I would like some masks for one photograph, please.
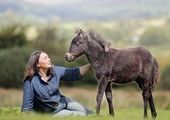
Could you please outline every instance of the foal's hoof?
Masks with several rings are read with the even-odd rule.
[[[155,120],[157,116],[157,113],[152,113],[152,120]]]
[[[156,116],[152,116],[152,120],[155,120],[157,116],[156,114]]]
[[[144,116],[143,119],[144,120],[148,120],[148,116]]]
[[[110,113],[110,116],[114,117],[115,116],[114,113]]]
[[[96,115],[99,115],[100,112],[98,111],[96,111]]]

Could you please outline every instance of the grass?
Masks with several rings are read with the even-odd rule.
[[[20,108],[22,100],[22,90],[16,89],[4,89],[0,88],[0,120],[62,120],[60,119],[69,120],[111,120],[109,119],[116,120],[143,120],[143,102],[141,93],[142,92],[137,89],[133,88],[134,89],[129,89],[124,88],[120,89],[113,89],[113,102],[115,109],[115,118],[111,117],[108,113],[108,108],[105,96],[102,102],[101,110],[100,115],[94,115],[81,117],[79,116],[68,116],[63,118],[59,117],[52,117],[52,115],[46,114],[25,114],[20,112]],[[95,88],[91,89],[74,87],[73,88],[67,87],[62,87],[61,90],[63,94],[74,99],[79,102],[89,107],[94,110],[95,110],[96,104],[96,93],[97,89]],[[155,90],[153,94],[158,115],[156,120],[170,120],[170,93],[169,91],[165,91]],[[149,119],[151,119],[150,111],[148,108],[148,111]]]
[[[19,108],[15,107],[8,107],[4,108],[1,108],[0,111],[0,120],[62,120],[60,119],[69,120],[108,120],[112,119],[117,120],[143,120],[142,114],[143,116],[143,110],[141,109],[129,108],[131,109],[119,109],[115,110],[115,117],[110,116],[108,113],[107,109],[101,109],[101,111],[100,115],[82,116],[72,116],[58,117],[47,114],[29,114],[21,113]],[[170,110],[158,110],[158,115],[156,120],[169,120],[170,118]],[[151,119],[151,116],[149,111],[148,109],[149,120]]]

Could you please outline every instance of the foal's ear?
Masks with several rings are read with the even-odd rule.
[[[76,30],[76,33],[82,38],[88,38],[88,35],[85,33],[87,32],[85,32],[80,28]]]
[[[85,33],[82,29],[80,33],[79,32],[80,37],[86,38],[88,35],[86,33],[86,31]]]
[[[74,31],[78,34],[85,32],[80,28],[78,28]]]
[[[84,31],[80,28],[79,32],[80,30],[80,33],[84,33]]]

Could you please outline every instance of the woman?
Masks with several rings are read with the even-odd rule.
[[[59,66],[56,66],[52,65],[51,60],[45,52],[41,51],[37,51],[32,53],[27,64],[25,72],[25,75],[23,87],[23,99],[21,111],[24,112],[29,112],[33,111],[49,113],[53,113],[56,115],[72,115],[70,114],[77,115],[88,115],[93,113],[93,111],[84,106],[77,102],[61,94],[59,90],[59,86],[60,80],[72,81],[81,79],[82,76],[86,74],[87,70],[88,72],[91,67],[92,66],[89,64],[85,65],[78,68],[67,68]]]

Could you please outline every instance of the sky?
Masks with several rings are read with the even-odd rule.
[[[56,19],[56,18],[61,20],[89,20],[93,19],[102,20],[119,19],[138,18],[144,18],[149,17],[162,16],[162,15],[166,16],[170,14],[170,0],[0,0],[0,14],[6,14],[11,13],[26,16],[31,16],[35,18],[41,18],[47,20]]]
[[[37,4],[44,5],[55,5],[53,4],[58,5],[67,4],[75,2],[81,1],[83,0],[20,0],[18,1],[23,1]]]

